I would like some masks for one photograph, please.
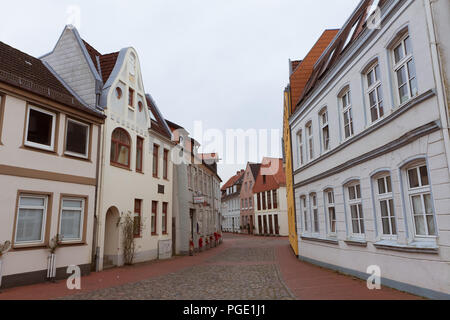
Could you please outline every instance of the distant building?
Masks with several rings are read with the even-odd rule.
[[[240,202],[241,210],[240,208],[241,224],[241,232],[243,233],[254,234],[255,222],[254,199],[253,188],[260,168],[260,164],[248,163],[245,171],[241,190],[240,195]]]
[[[286,190],[286,179],[282,159],[270,158],[264,158],[260,167],[253,189],[255,207],[256,227],[256,234],[263,235],[289,236],[287,211]]]
[[[222,227],[223,231],[228,232],[240,232],[241,223],[240,214],[240,194],[244,177],[245,170],[242,170],[238,172],[237,171],[236,175],[230,178],[221,189],[222,195],[222,206],[223,210],[222,213],[223,217],[222,222]]]

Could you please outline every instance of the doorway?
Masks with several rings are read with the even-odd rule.
[[[112,207],[107,210],[105,221],[105,237],[104,241],[103,264],[103,269],[119,266],[120,265],[119,256],[120,238],[119,229],[119,222],[120,216],[119,211],[116,207]]]

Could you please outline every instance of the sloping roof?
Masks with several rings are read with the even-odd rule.
[[[257,193],[265,191],[275,190],[281,187],[286,185],[286,178],[283,166],[283,159],[271,158],[264,158],[262,163],[257,177],[253,189],[253,193]],[[266,175],[266,180],[264,184],[263,172],[264,174],[263,169],[269,169],[275,162],[278,167],[276,167],[277,171],[274,175]]]
[[[366,28],[369,9],[376,0],[363,0],[344,25],[341,30],[336,36],[325,52],[314,66],[314,69],[299,99],[296,103],[296,108],[300,105],[322,81],[329,72],[346,53],[348,48],[355,42]],[[377,5],[381,7],[385,4],[386,0],[380,0]]]
[[[169,138],[173,137],[172,136],[171,131],[164,117],[162,117],[161,113],[152,97],[148,94],[146,94],[146,98],[147,104],[156,121],[152,120],[152,124],[154,121],[158,126],[157,131]]]
[[[291,97],[293,104],[293,110],[290,110],[292,114],[295,110],[296,105],[299,100],[308,81],[314,69],[314,65],[340,30],[333,29],[335,30],[325,30],[321,36],[306,56],[301,62],[296,65],[296,68],[292,68],[293,71],[290,77],[291,93]]]
[[[257,177],[261,166],[261,164],[250,164],[250,167],[252,174],[254,178],[255,181]]]
[[[241,171],[237,173],[237,174],[233,176],[222,186],[221,191],[225,191],[228,188],[233,186],[240,183],[239,182],[240,180],[242,184],[242,179],[240,178],[243,178],[245,172],[246,171],[242,170]]]
[[[293,60],[295,61],[290,61],[291,65],[290,64],[291,74],[297,69],[297,67],[301,64],[302,60]]]
[[[106,83],[110,76],[116,64],[120,52],[115,52],[107,54],[102,54],[87,42],[83,39],[82,41],[94,65],[98,72],[101,76],[104,83]],[[97,64],[99,59],[100,64],[101,65]]]
[[[52,100],[102,118],[104,117],[102,113],[96,110],[92,109],[85,105],[74,95],[68,90],[64,84],[54,75],[49,67],[42,61],[16,49],[0,41],[0,81],[14,86]]]

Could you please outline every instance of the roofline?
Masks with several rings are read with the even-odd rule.
[[[99,105],[102,107],[106,107],[107,105],[107,101],[108,97],[109,89],[112,85],[114,81],[118,76],[121,68],[125,59],[126,54],[128,50],[128,48],[124,48],[120,50],[119,55],[116,61],[116,63],[110,75],[103,87],[100,99]]]
[[[169,127],[165,119],[159,109],[155,101],[151,95],[152,94],[146,93],[145,96],[151,101],[154,108],[159,118],[158,121],[161,121],[167,134],[171,137],[172,137],[172,132]]]

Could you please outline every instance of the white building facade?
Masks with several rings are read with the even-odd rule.
[[[430,298],[450,298],[450,178],[449,174],[448,89],[442,84],[450,79],[441,77],[448,72],[450,57],[445,37],[450,33],[450,3],[445,0],[433,1],[380,1],[381,28],[368,28],[374,23],[366,18],[366,10],[373,2],[363,0],[319,61],[294,114],[290,118],[293,149],[294,185],[298,226],[300,259],[367,279],[367,268],[373,265],[381,267],[382,284]],[[442,46],[436,51],[436,43]]]
[[[245,171],[241,170],[226,183],[221,189],[222,193],[222,216],[223,214],[222,223],[222,230],[225,232],[231,232],[233,233],[240,232],[241,221],[240,214],[241,205],[240,194]]]

